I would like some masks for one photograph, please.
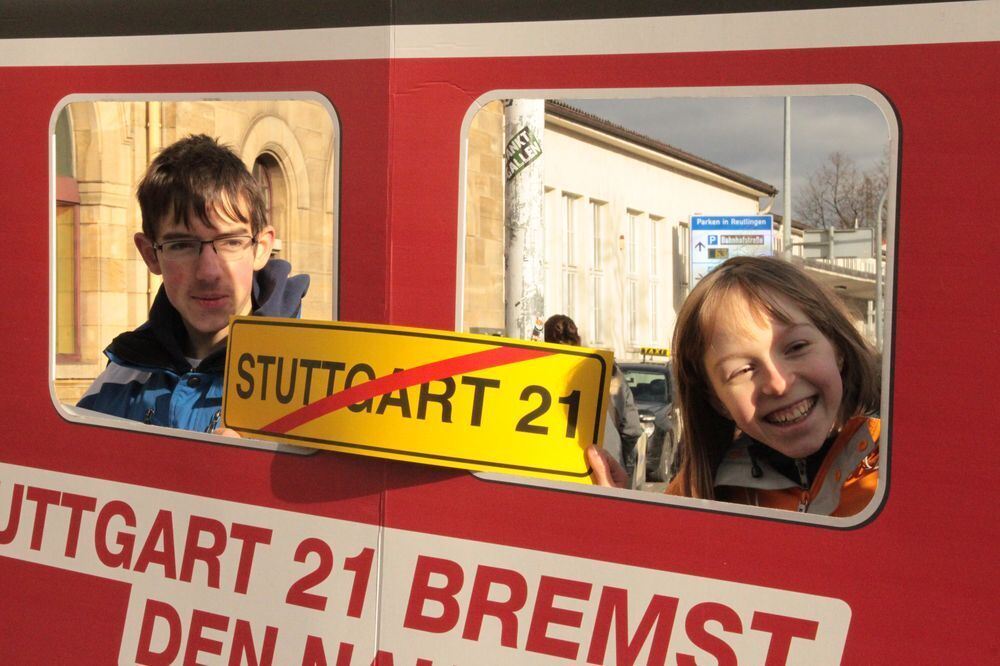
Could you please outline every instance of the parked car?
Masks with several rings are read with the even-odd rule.
[[[665,363],[618,363],[632,392],[646,435],[645,466],[645,477],[652,480],[669,481],[676,472],[677,458],[676,453],[679,431],[678,419],[669,360]]]

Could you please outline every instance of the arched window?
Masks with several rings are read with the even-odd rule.
[[[265,209],[269,223],[275,228],[276,238],[272,254],[282,253],[283,241],[287,240],[288,224],[287,216],[288,198],[286,180],[279,161],[272,153],[264,152],[256,158],[253,165],[252,174],[259,184],[264,200]]]

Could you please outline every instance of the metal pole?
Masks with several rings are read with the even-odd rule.
[[[884,298],[882,254],[882,210],[888,194],[888,188],[885,189],[879,203],[875,233],[875,247],[876,301],[876,309],[875,313],[876,323],[876,342],[877,348],[881,353],[883,344],[884,328]]]
[[[791,167],[791,97],[786,95],[784,107],[784,163],[783,196],[782,243],[782,257],[786,260],[791,260],[792,252],[791,227],[792,223]]]
[[[537,321],[544,315],[544,240],[542,143],[544,127],[544,99],[518,99],[505,103],[505,296],[505,336],[514,338],[529,339]]]
[[[870,322],[870,326],[866,326],[866,334],[870,335],[873,328],[878,328],[875,322],[876,318],[876,309],[875,302],[872,298],[866,301],[868,322]]]

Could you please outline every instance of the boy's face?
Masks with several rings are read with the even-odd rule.
[[[257,243],[238,256],[228,258],[216,252],[211,244],[201,245],[200,254],[178,259],[172,252],[152,246],[179,240],[206,241],[227,237],[252,236],[250,225],[227,217],[223,211],[211,210],[209,216],[212,227],[204,225],[193,212],[189,211],[190,229],[168,213],[157,225],[157,238],[151,239],[140,233],[135,235],[135,242],[150,272],[161,276],[168,299],[181,316],[188,335],[189,345],[185,352],[202,359],[226,339],[230,316],[250,314],[251,306],[253,272],[262,268],[268,261],[274,237],[274,229],[268,225],[257,237]]]

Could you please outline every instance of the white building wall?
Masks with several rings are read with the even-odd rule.
[[[546,315],[567,313],[577,322],[586,345],[611,349],[619,359],[637,357],[639,346],[668,347],[679,306],[687,292],[687,223],[691,214],[758,214],[758,197],[699,178],[547,122],[544,143],[546,227],[546,272],[545,301]],[[600,218],[595,232],[594,213]]]

